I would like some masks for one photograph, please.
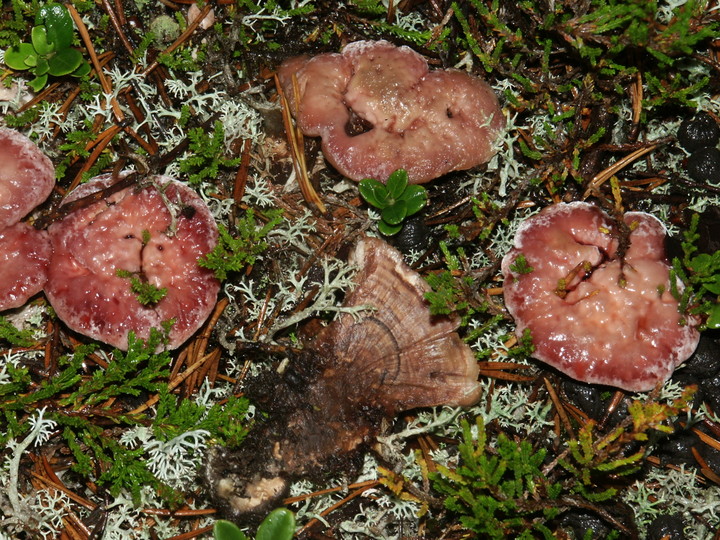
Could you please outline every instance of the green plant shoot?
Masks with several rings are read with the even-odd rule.
[[[403,169],[398,169],[389,176],[385,184],[377,180],[370,178],[363,179],[359,184],[359,190],[362,197],[367,202],[381,211],[381,220],[378,225],[379,232],[387,236],[395,235],[401,230],[403,221],[408,217],[420,211],[427,204],[427,193],[424,187],[417,185],[408,185],[408,173]]]
[[[36,18],[36,24],[31,31],[31,43],[23,42],[8,48],[5,52],[5,63],[12,69],[21,71],[28,70],[36,76],[27,85],[37,92],[45,86],[49,76],[58,76],[71,75],[75,77],[82,77],[90,72],[90,65],[84,60],[81,52],[71,46],[74,28],[72,18],[66,7],[61,4],[49,3],[39,8]]]
[[[116,269],[116,275],[121,278],[130,280],[130,290],[136,295],[138,300],[142,305],[147,306],[156,304],[166,296],[168,292],[167,288],[160,288],[142,279],[128,270]]]
[[[255,536],[255,540],[289,540],[293,537],[295,530],[295,519],[294,515],[291,511],[284,508],[278,508],[269,513],[260,525]],[[248,540],[248,536],[243,532],[232,522],[225,520],[219,520],[215,522],[213,530],[215,540]]]

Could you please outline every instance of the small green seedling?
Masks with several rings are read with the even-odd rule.
[[[417,185],[408,185],[408,174],[404,169],[399,169],[390,174],[385,185],[377,180],[370,178],[363,179],[359,184],[359,190],[361,195],[367,202],[381,211],[381,220],[378,225],[379,232],[387,236],[394,235],[402,229],[402,223],[405,219],[421,210],[427,204],[427,193],[424,187]]]
[[[295,530],[295,518],[293,513],[289,510],[282,508],[278,508],[269,513],[260,525],[254,540],[289,540],[293,537]],[[238,528],[234,523],[224,520],[218,520],[215,524],[213,530],[215,540],[248,540],[247,535]]]
[[[36,24],[31,31],[31,43],[20,43],[9,48],[5,52],[5,63],[12,69],[21,71],[28,70],[36,76],[27,85],[36,92],[44,87],[50,75],[55,76],[71,75],[77,77],[82,77],[90,72],[90,65],[84,60],[80,51],[71,47],[74,28],[72,18],[68,10],[63,4],[49,3],[39,8],[36,18]]]
[[[147,281],[142,279],[137,275],[127,270],[117,269],[116,274],[119,278],[129,279],[130,285],[130,290],[137,296],[138,302],[145,306],[155,305],[166,296],[168,292],[167,288],[160,288]]]
[[[697,231],[699,223],[699,214],[694,214],[691,219],[690,227],[683,234],[684,240],[681,244],[683,255],[682,259],[677,257],[672,260],[671,283],[671,293],[680,300],[681,311],[685,310],[689,305],[696,304],[690,310],[691,314],[708,316],[700,329],[720,329],[720,252],[695,254],[698,250],[696,243],[700,236]],[[685,291],[680,291],[675,283],[678,276],[686,285]]]
[[[693,272],[691,279],[701,294],[714,297],[714,301],[710,299],[703,307],[708,316],[704,327],[711,329],[716,329],[720,328],[720,251],[717,251],[712,254],[701,253],[691,258],[688,262],[688,266]]]

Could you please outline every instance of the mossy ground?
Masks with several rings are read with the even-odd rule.
[[[34,218],[47,220],[65,192],[99,172],[129,168],[186,179],[204,197],[227,234],[224,249],[211,259],[226,277],[218,305],[206,326],[179,351],[157,355],[153,344],[134,343],[125,354],[68,332],[40,295],[24,308],[4,315],[0,329],[0,440],[5,447],[0,475],[0,536],[11,538],[206,538],[216,515],[198,480],[198,471],[210,444],[240,445],[256,411],[242,396],[244,377],[280,363],[318,321],[332,317],[352,281],[352,269],[342,262],[353,239],[363,232],[377,234],[378,217],[359,197],[357,187],[324,164],[316,141],[304,140],[305,168],[317,198],[300,189],[272,74],[282,60],[294,54],[336,51],[347,41],[382,38],[415,48],[435,67],[458,67],[488,79],[500,98],[509,125],[496,157],[485,167],[450,174],[428,185],[429,205],[393,241],[434,288],[431,309],[462,316],[461,334],[478,355],[484,392],[479,406],[465,412],[443,409],[406,414],[382,437],[383,459],[368,455],[361,476],[347,479],[341,470],[324,484],[297,483],[287,504],[298,513],[299,537],[316,538],[608,537],[662,537],[658,516],[670,516],[689,538],[712,538],[720,526],[720,399],[710,383],[720,370],[717,334],[704,333],[708,353],[657,392],[641,396],[575,384],[531,359],[531,342],[517,339],[502,302],[499,263],[520,221],[551,202],[587,199],[608,209],[645,210],[661,218],[680,243],[694,213],[702,213],[700,250],[717,234],[720,180],[702,183],[687,177],[687,156],[674,137],[680,122],[700,109],[720,117],[720,9],[714,1],[407,1],[214,1],[200,7],[215,18],[204,28],[187,20],[188,3],[133,1],[72,2],[77,28],[73,43],[94,68],[88,76],[51,78],[35,97],[22,90],[23,72],[3,71],[10,98],[0,104],[5,123],[30,135],[53,160],[59,173],[56,192]],[[2,6],[1,48],[26,40],[40,2],[16,0]],[[703,290],[693,301],[700,306],[718,302]],[[172,23],[173,33],[152,34],[159,21]]]

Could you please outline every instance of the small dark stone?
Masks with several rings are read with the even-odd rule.
[[[697,444],[698,452],[708,468],[716,474],[720,474],[720,451],[704,443]],[[708,428],[703,430],[704,426],[700,426],[701,431],[709,432]],[[711,437],[715,436],[712,432],[707,434]]]
[[[720,208],[716,206],[711,206],[700,214],[697,233],[701,236],[698,240],[697,245],[699,252],[711,254],[720,249]]]
[[[597,420],[600,418],[604,410],[604,405],[600,390],[596,386],[570,380],[563,380],[562,387],[567,397],[579,408],[591,418]]]
[[[589,538],[595,539],[606,538],[610,531],[610,529],[604,520],[597,515],[593,513],[580,510],[570,510],[563,515],[560,521],[561,527],[567,531],[573,533],[573,537],[582,539]],[[590,531],[591,535],[587,536]]]
[[[702,111],[693,118],[684,120],[681,124],[678,130],[677,136],[680,143],[688,152],[692,152],[698,149],[706,147],[716,146],[720,138],[720,128],[714,118]]]
[[[698,442],[698,438],[692,433],[688,431],[680,431],[672,434],[660,443],[656,453],[660,458],[663,465],[670,464],[677,465],[696,466],[696,462],[691,450]]]
[[[710,406],[713,412],[720,413],[720,374],[716,374],[715,376],[703,379],[700,382],[699,387],[702,392],[702,398],[705,403]]]
[[[692,152],[687,162],[687,171],[691,178],[698,182],[720,182],[720,150],[714,147],[705,147]]]
[[[411,251],[424,251],[429,246],[431,238],[431,232],[429,227],[425,224],[423,215],[418,215],[405,220],[401,229],[397,234],[389,238],[390,242],[399,250],[404,253]]]
[[[676,374],[680,380],[691,382],[698,382],[715,375],[720,371],[720,342],[707,334],[703,333],[696,349],[692,356],[686,361],[682,365],[676,372]]]
[[[684,523],[681,514],[672,514],[670,515],[661,515],[655,518],[648,527],[647,534],[647,540],[659,540],[663,539],[670,540],[685,540],[684,529]]]

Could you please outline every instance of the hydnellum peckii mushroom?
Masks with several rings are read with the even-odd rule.
[[[180,182],[164,176],[152,176],[117,191],[111,187],[131,173],[125,172],[117,176],[108,174],[97,177],[73,191],[64,201],[64,205],[78,204],[67,216],[49,227],[53,253],[45,292],[59,318],[73,330],[121,349],[127,349],[129,332],[134,332],[137,337],[147,339],[151,330],[172,322],[166,347],[170,349],[178,347],[200,327],[215,306],[219,284],[212,271],[199,267],[198,259],[212,250],[218,240],[218,228],[204,201],[191,189]],[[140,290],[145,285],[161,293],[148,301],[142,300]]]
[[[664,243],[666,232],[661,222],[650,214],[635,212],[624,213],[623,224],[619,224],[595,205],[582,202],[555,204],[526,220],[518,230],[513,247],[502,261],[505,305],[516,321],[518,337],[529,328],[535,350],[533,356],[580,381],[614,386],[631,391],[648,391],[668,379],[676,367],[693,353],[699,340],[699,333],[679,311],[678,301],[671,293],[670,268],[666,261]]]
[[[456,332],[459,322],[455,317],[431,317],[423,295],[429,288],[420,276],[405,265],[399,253],[380,239],[366,238],[357,243],[350,261],[359,267],[355,288],[344,301],[346,306],[369,306],[361,315],[344,314],[321,330],[281,375],[270,373],[250,384],[249,393],[258,395],[259,404],[270,416],[260,420],[238,450],[230,450],[217,447],[211,450],[205,476],[210,493],[229,515],[262,514],[285,494],[291,481],[303,477],[320,477],[353,465],[379,432],[381,421],[408,409],[440,405],[467,406],[479,400],[478,367],[473,353]]]
[[[47,267],[50,255],[50,247],[47,233],[19,221],[46,199],[52,190],[55,182],[55,171],[51,162],[31,140],[12,129],[0,128],[0,311],[21,306],[31,297],[42,290],[47,278]]]
[[[426,59],[408,47],[397,47],[386,41],[359,41],[346,45],[341,53],[327,53],[312,57],[297,57],[282,63],[278,72],[280,83],[301,131],[307,136],[321,136],[324,155],[342,174],[354,180],[371,177],[384,182],[393,171],[404,168],[408,173],[410,183],[424,183],[451,171],[467,169],[487,162],[496,152],[497,139],[506,124],[494,92],[485,81],[458,70],[429,70]]]

